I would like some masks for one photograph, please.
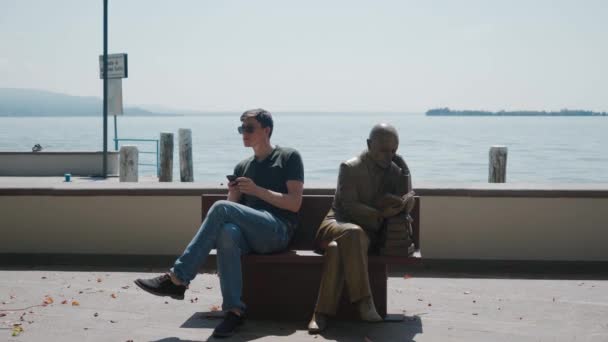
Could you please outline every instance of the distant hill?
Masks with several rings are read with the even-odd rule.
[[[41,90],[29,89],[0,88],[0,117],[5,116],[102,116],[102,99],[97,97],[88,97],[74,96],[46,91]],[[125,115],[147,116],[164,115],[168,114],[149,111],[138,107],[125,107],[124,110]]]
[[[596,112],[584,110],[574,110],[564,109],[560,111],[503,111],[494,112],[475,110],[451,110],[448,108],[429,109],[426,113],[427,116],[607,116],[608,113],[604,112]]]

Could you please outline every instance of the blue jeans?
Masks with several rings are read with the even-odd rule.
[[[242,288],[241,255],[247,254],[251,252],[262,254],[276,252],[284,249],[288,246],[290,237],[289,226],[266,211],[254,209],[241,204],[225,200],[221,200],[212,205],[205,219],[194,237],[183,253],[176,261],[171,270],[180,281],[187,285],[196,277],[199,267],[205,262],[212,248],[217,248],[217,265],[223,299],[222,310],[238,309],[245,310],[245,305],[241,300]]]

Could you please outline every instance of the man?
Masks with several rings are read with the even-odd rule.
[[[244,146],[253,148],[254,155],[236,165],[234,172],[236,179],[228,182],[228,200],[216,202],[210,209],[205,219],[193,239],[168,273],[152,279],[138,279],[134,282],[144,290],[159,296],[169,296],[175,299],[184,299],[184,293],[213,248],[217,248],[217,263],[223,300],[222,309],[226,312],[224,320],[215,328],[213,335],[217,337],[231,336],[237,327],[245,321],[246,304],[241,301],[242,289],[241,255],[249,253],[271,253],[285,249],[293,236],[302,199],[304,174],[302,160],[297,150],[271,145],[270,140],[273,130],[273,121],[270,113],[262,109],[253,109],[243,113],[240,119],[243,124],[237,129],[242,135]]]
[[[356,303],[362,320],[372,322],[383,321],[375,308],[370,288],[368,272],[368,248],[379,249],[381,242],[381,227],[386,219],[411,210],[414,204],[408,167],[403,159],[396,153],[399,141],[396,129],[389,124],[378,124],[372,128],[367,142],[368,150],[357,157],[342,163],[340,167],[337,188],[332,207],[317,231],[316,240],[321,250],[325,250],[325,264],[317,301],[313,316],[308,327],[310,333],[318,333],[326,328],[327,316],[336,314],[343,287],[346,285],[351,303]]]

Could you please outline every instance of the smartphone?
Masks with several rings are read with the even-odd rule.
[[[234,182],[238,177],[239,176],[233,175],[226,175],[226,176],[229,181],[230,182]]]

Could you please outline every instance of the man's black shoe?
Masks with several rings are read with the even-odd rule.
[[[238,326],[243,324],[245,319],[244,314],[238,315],[231,311],[227,311],[225,315],[224,320],[214,329],[213,336],[216,337],[229,337],[233,335],[235,331]]]
[[[168,296],[174,299],[183,300],[185,291],[188,287],[181,285],[175,285],[168,274],[163,275],[149,279],[138,279],[133,282],[144,290],[152,294],[159,296]]]

